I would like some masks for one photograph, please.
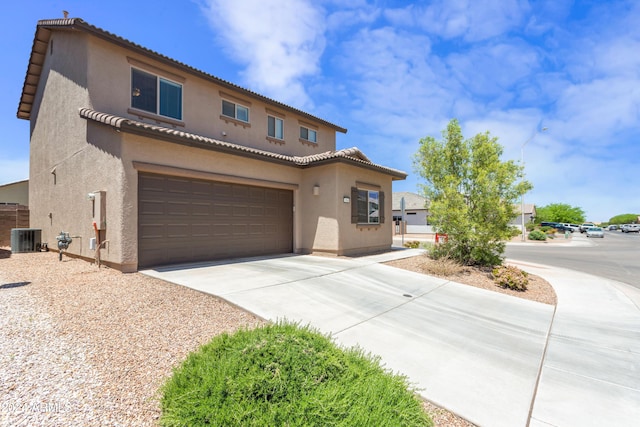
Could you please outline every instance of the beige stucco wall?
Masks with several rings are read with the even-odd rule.
[[[301,226],[301,252],[323,252],[340,255],[351,255],[390,249],[392,244],[391,197],[391,177],[382,173],[343,163],[333,163],[326,165],[305,169],[302,180],[300,200],[302,205],[300,209],[304,212],[304,222]],[[351,223],[351,205],[356,202],[351,199],[351,188],[368,184],[368,188],[377,190],[385,193],[385,223],[377,225],[360,225]],[[313,194],[314,185],[319,185],[318,195]],[[343,202],[344,196],[350,199],[348,203]]]
[[[384,204],[385,222],[377,225],[367,225],[351,224],[351,204],[357,202],[352,199],[349,204],[342,204],[337,215],[338,221],[341,225],[339,250],[342,255],[350,255],[391,249],[393,239],[392,204],[392,181],[391,177],[383,173],[341,163],[338,167],[339,173],[339,180],[337,190],[338,197],[350,196],[351,187],[355,186],[383,192],[385,196]]]
[[[99,111],[139,119],[127,113],[130,102],[130,63],[125,50],[78,32],[56,32],[53,36],[53,49],[48,50],[32,116],[30,188],[31,227],[43,229],[43,241],[54,247],[59,231],[69,232],[73,239],[69,253],[93,259],[94,252],[89,249],[89,241],[95,234],[92,223],[93,203],[86,195],[95,191],[106,191],[106,229],[101,232],[100,239],[109,241],[101,255],[102,260],[128,272],[137,269],[138,172],[152,169],[163,173],[281,188],[292,189],[294,196],[294,253],[325,252],[339,255],[361,253],[391,247],[391,178],[382,173],[347,164],[333,163],[303,169],[293,166],[226,154],[118,131],[110,127],[80,118],[78,108],[89,107]],[[266,141],[267,104],[251,99],[251,127],[245,128],[220,120],[220,88],[201,78],[184,73],[184,130],[213,137],[227,131],[226,140],[286,154],[307,155],[335,149],[335,130],[319,125],[320,144],[312,146],[298,142],[298,115],[286,111],[286,142],[283,146]],[[386,223],[374,226],[361,226],[350,223],[351,203],[341,201],[358,182],[368,183],[386,193]],[[167,69],[166,64],[154,63],[155,67]],[[128,53],[140,60],[153,61]],[[319,189],[316,196],[313,189],[316,184]]]
[[[86,35],[60,32],[52,36],[52,46],[48,49],[31,117],[30,163],[29,184],[30,227],[42,229],[42,241],[48,243],[50,247],[55,247],[57,235],[62,231],[68,232],[73,236],[87,235],[84,228],[90,226],[89,213],[81,208],[86,205],[87,192],[94,189],[86,184],[90,179],[95,157],[94,148],[85,144],[85,132],[86,122],[78,116],[78,105],[91,106],[86,88],[86,64],[87,50]],[[88,257],[87,242],[75,238],[71,250]]]
[[[136,67],[182,84],[183,88],[183,126],[175,126],[180,130],[212,138],[287,155],[305,156],[335,150],[336,144],[335,130],[317,122],[318,144],[310,144],[299,141],[299,126],[310,121],[295,113],[244,95],[235,93],[230,89],[170,66],[96,38],[91,38],[89,53],[89,80],[92,103],[95,110],[154,124],[172,126],[162,122],[162,117],[157,116],[150,118],[130,113],[131,95],[131,68]],[[250,108],[250,124],[246,126],[239,123],[221,118],[223,94],[230,94],[236,97],[227,99]],[[274,111],[284,118],[284,142],[275,143],[267,139],[267,120],[268,110]]]
[[[28,196],[29,190],[29,184],[28,180],[24,180],[26,181],[22,181],[3,185],[0,186],[0,204],[4,203],[9,204],[16,204],[21,205],[28,206],[29,202]]]

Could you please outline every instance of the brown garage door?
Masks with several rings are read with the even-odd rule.
[[[283,253],[290,253],[293,249],[293,194],[291,190],[286,190],[202,180],[151,174],[139,173],[138,269],[165,264]]]

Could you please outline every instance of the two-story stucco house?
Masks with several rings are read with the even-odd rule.
[[[164,264],[283,253],[323,253],[349,255],[390,249],[392,242],[392,220],[384,215],[391,210],[392,181],[406,179],[406,173],[373,163],[357,148],[336,150],[336,132],[346,133],[344,128],[191,67],[75,18],[38,21],[17,117],[31,121],[29,196],[31,228],[42,228],[43,241],[55,248],[56,236],[65,230],[73,239],[67,253],[92,260],[95,246],[102,247],[101,261],[125,272]]]

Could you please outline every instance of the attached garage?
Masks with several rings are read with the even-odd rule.
[[[139,173],[138,184],[138,268],[146,268],[164,264],[287,253],[293,252],[293,191],[282,189],[145,173]]]

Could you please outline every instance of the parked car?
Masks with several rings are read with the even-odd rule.
[[[615,224],[611,225],[609,225],[607,229],[610,231],[615,231],[619,229],[619,226]]]
[[[547,226],[553,228],[558,232],[562,232],[564,233],[566,231],[573,232],[573,230],[568,224],[553,222],[541,222],[540,224],[542,228],[543,227]]]
[[[624,224],[623,226],[622,224],[621,231],[624,233],[628,233],[633,232],[640,233],[640,225],[638,224]]]
[[[602,228],[600,227],[594,227],[596,226],[587,228],[586,233],[586,237],[595,237],[604,238],[604,233]]]
[[[559,224],[556,222],[544,222],[544,221],[540,223],[541,228],[542,227],[548,226],[554,228]]]
[[[579,228],[580,233],[585,233],[587,229],[591,227],[595,227],[595,224],[591,223],[584,223],[580,225]]]
[[[581,227],[577,224],[569,224],[569,227],[574,231],[579,231],[579,227]]]

